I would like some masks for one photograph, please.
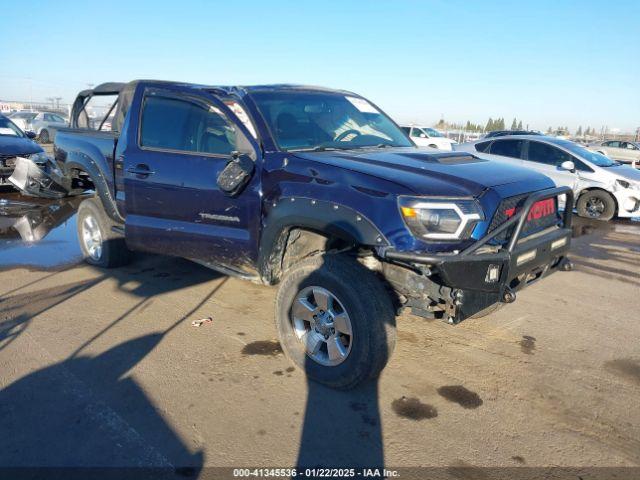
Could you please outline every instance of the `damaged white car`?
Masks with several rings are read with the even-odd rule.
[[[568,186],[573,189],[576,200],[575,206],[580,216],[604,220],[608,220],[614,217],[631,217],[640,216],[640,171],[609,158],[599,153],[590,151],[570,141],[552,137],[521,135],[454,145],[455,150],[467,151],[486,158],[524,166],[545,174],[553,180],[557,186]]]

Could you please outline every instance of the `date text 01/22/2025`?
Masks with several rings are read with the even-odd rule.
[[[285,477],[308,477],[315,478],[319,477],[330,478],[358,477],[369,478],[383,478],[398,477],[398,471],[378,468],[364,468],[360,469],[350,468],[308,468],[304,469],[288,468],[255,468],[253,469],[233,469],[233,476],[238,478],[253,477],[262,478]]]

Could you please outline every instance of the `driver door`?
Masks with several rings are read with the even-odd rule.
[[[239,150],[256,161],[259,150],[245,128],[218,98],[206,96],[195,96],[192,91],[164,88],[147,88],[143,91],[137,120],[131,117],[129,143],[121,158],[124,180],[126,219],[126,239],[131,248],[184,257],[253,274],[260,214],[259,175],[254,174],[241,191],[233,196],[224,193],[217,184],[218,176]]]

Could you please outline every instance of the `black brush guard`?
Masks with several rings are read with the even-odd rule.
[[[437,277],[439,283],[454,290],[473,292],[477,299],[476,306],[471,309],[477,311],[498,301],[509,302],[515,298],[513,292],[567,264],[566,254],[570,248],[572,208],[574,198],[573,191],[567,187],[558,187],[533,193],[526,200],[521,208],[509,219],[479,240],[458,254],[418,254],[387,249],[382,252],[383,258],[393,261],[411,265],[428,266],[432,278]],[[565,207],[559,225],[521,239],[527,218],[534,204],[540,201],[562,195],[566,196]],[[509,239],[496,252],[478,253],[479,249],[511,229],[513,229]],[[535,251],[535,258],[517,264],[522,255]],[[499,270],[498,278],[490,278],[489,269]],[[467,314],[462,317],[475,313],[467,309]]]

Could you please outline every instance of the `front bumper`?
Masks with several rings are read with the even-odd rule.
[[[617,211],[617,216],[619,217],[626,218],[640,216],[640,190],[628,189],[626,188],[617,190],[613,194],[616,200],[618,206]]]
[[[497,302],[510,302],[514,300],[516,291],[554,271],[568,265],[566,257],[571,241],[571,210],[565,209],[562,215],[561,224],[525,238],[521,235],[531,209],[536,202],[561,195],[566,195],[567,204],[573,205],[573,191],[566,186],[536,192],[528,197],[522,208],[508,220],[463,251],[457,254],[424,255],[387,249],[382,252],[382,258],[418,269],[432,281],[443,287],[438,289],[442,302],[441,308],[445,311],[450,322],[456,323],[487,308]],[[487,248],[487,243],[510,231],[510,239],[501,247]],[[434,301],[432,290],[427,296]],[[425,292],[414,292],[423,296]]]

